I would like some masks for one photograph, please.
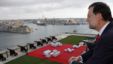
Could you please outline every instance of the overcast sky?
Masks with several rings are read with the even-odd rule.
[[[87,16],[87,11],[88,11],[87,9],[90,4],[96,1],[97,1],[98,2],[103,1],[101,2],[106,2],[110,7],[113,13],[113,0],[95,0],[95,1],[91,0],[0,0],[0,19],[25,19],[29,18],[27,19],[34,18],[47,18],[45,17],[50,18],[86,18]]]

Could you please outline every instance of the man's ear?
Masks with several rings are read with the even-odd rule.
[[[102,20],[103,18],[101,13],[97,13],[96,16],[99,20]]]

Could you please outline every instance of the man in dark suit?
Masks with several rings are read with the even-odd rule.
[[[96,2],[92,4],[89,6],[88,16],[87,17],[87,21],[89,24],[89,28],[94,29],[99,32],[99,39],[92,44],[94,44],[91,49],[90,47],[89,50],[87,52],[80,56],[76,57],[71,57],[69,60],[70,64],[113,64],[113,23],[112,18],[111,11],[108,5],[102,2]]]

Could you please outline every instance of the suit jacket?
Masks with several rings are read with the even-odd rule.
[[[113,64],[113,22],[109,22],[111,23],[109,24],[108,25],[103,32],[99,41],[94,44],[96,45],[92,47],[94,48],[92,48],[86,53],[82,55],[83,60],[84,64]]]

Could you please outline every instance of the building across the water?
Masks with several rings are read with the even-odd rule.
[[[32,32],[32,29],[29,27],[25,25],[24,25],[23,21],[15,20],[8,20],[0,22],[0,31],[3,32],[9,32],[22,33],[28,33]]]

